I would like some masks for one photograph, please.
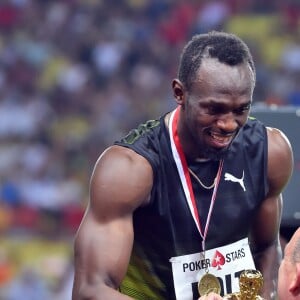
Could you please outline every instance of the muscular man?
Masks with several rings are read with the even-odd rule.
[[[258,268],[263,274],[265,282],[262,294],[266,299],[274,299],[276,292],[276,279],[281,256],[279,241],[279,229],[282,205],[282,192],[291,175],[293,159],[290,143],[280,130],[272,128],[267,128],[259,121],[249,117],[255,83],[255,66],[247,45],[235,35],[217,32],[194,36],[183,49],[178,70],[178,77],[172,81],[172,89],[177,106],[175,110],[167,113],[157,120],[146,121],[108,149],[99,157],[92,175],[90,189],[90,201],[75,240],[75,273],[73,293],[73,300],[88,299],[198,299],[198,281],[208,272],[219,278],[222,295],[237,291],[239,274],[245,269]]]

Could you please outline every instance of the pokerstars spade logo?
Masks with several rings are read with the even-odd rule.
[[[220,270],[223,268],[221,268],[225,263],[225,258],[223,254],[217,250],[216,251],[212,259],[211,265],[213,265],[211,266],[218,269],[216,270]]]
[[[241,248],[231,252],[226,253],[225,256],[220,252],[221,251],[216,250],[213,257],[211,261],[211,266],[215,268],[217,268],[217,270],[221,270],[223,265],[226,263],[230,263],[234,261],[242,259],[246,256],[245,250],[243,247]]]

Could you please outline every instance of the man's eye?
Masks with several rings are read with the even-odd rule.
[[[235,111],[236,114],[242,114],[248,112],[250,108],[250,105],[248,105],[243,107],[242,107],[236,110]]]
[[[208,113],[212,115],[219,114],[220,114],[224,111],[223,110],[221,107],[217,107],[211,106],[213,107],[208,108]]]

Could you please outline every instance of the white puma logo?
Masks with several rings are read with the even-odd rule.
[[[225,173],[224,177],[225,181],[230,181],[239,183],[241,187],[242,187],[245,192],[246,190],[244,183],[244,169],[243,172],[242,178],[237,178],[231,174],[229,173]]]

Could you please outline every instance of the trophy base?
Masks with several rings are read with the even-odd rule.
[[[249,297],[243,298],[242,298],[240,293],[231,293],[233,294],[228,294],[223,297],[223,300],[225,299],[226,300],[264,300],[264,298],[260,297],[262,296],[256,295],[252,298],[247,298]]]

